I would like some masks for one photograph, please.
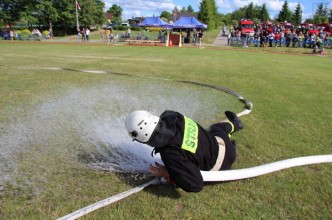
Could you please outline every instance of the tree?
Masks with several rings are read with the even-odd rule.
[[[39,23],[44,24],[44,23],[48,23],[51,30],[53,30],[53,22],[55,22],[58,20],[59,16],[57,9],[55,7],[55,1],[53,0],[40,0],[36,7],[38,11],[39,19]]]
[[[180,12],[178,8],[177,9],[176,5],[172,11],[172,16],[174,21],[179,18],[177,18],[177,17]]]
[[[71,29],[76,26],[75,4],[75,3],[76,2],[63,0],[59,0],[55,2],[55,7],[57,8],[59,16],[58,20],[56,23],[59,27],[59,28],[63,29],[64,33],[64,35],[67,35],[69,29]]]
[[[163,11],[160,15],[160,18],[164,18],[167,22],[168,21],[172,19],[172,14],[171,13],[167,11]]]
[[[314,16],[314,18],[313,18],[315,23],[319,24],[321,23],[328,22],[328,11],[327,4],[324,8],[324,6],[321,2],[321,4],[319,4]]]
[[[121,21],[122,19],[122,10],[121,6],[119,6],[115,4],[113,4],[107,11],[108,13],[112,13],[113,14],[112,21],[112,22],[116,22],[114,23]]]
[[[192,13],[194,13],[194,11],[191,5],[188,5],[187,10],[187,12]]]
[[[184,7],[183,6],[180,12],[183,13],[187,12],[187,9]]]
[[[208,26],[208,28],[210,28],[209,25],[210,18],[212,15],[211,11],[210,11],[208,0],[205,0],[201,1],[199,10],[198,19],[200,19],[202,22],[207,24]]]
[[[234,11],[231,15],[231,20],[237,20],[239,23],[239,20],[245,18],[245,13],[246,7],[242,7],[244,8],[239,8],[239,9]]]
[[[294,14],[293,19],[294,24],[297,25],[301,23],[302,19],[302,9],[300,3],[298,3],[295,10]]]
[[[329,21],[331,24],[332,20],[332,9],[330,9],[329,14]]]
[[[277,18],[277,21],[282,22],[289,21],[287,22],[292,22],[292,13],[289,8],[288,5],[288,4],[287,0],[286,0],[282,6],[282,8]]]
[[[93,17],[94,23],[95,24],[101,25],[105,23],[107,19],[106,19],[104,11],[105,4],[103,0],[95,0],[94,3],[94,9],[92,13],[93,13]]]
[[[245,18],[247,19],[251,19],[252,21],[255,16],[254,11],[254,6],[252,2],[251,1],[247,7],[246,6],[245,13]]]
[[[266,21],[270,20],[270,17],[268,11],[266,7],[266,6],[265,2],[261,7],[260,10],[259,14],[258,14],[260,18],[261,21]]]
[[[312,23],[310,24],[314,23],[314,22],[313,18],[308,18],[303,22],[306,23]]]
[[[323,16],[327,16],[328,14],[328,9],[326,4],[324,7],[323,3],[319,3],[321,4],[318,4],[318,6],[316,10],[315,15]]]
[[[204,23],[208,25],[208,29],[210,30],[213,30],[217,28],[218,24],[217,19],[217,8],[214,0],[202,0],[200,4],[200,9],[198,14],[198,18]]]
[[[220,14],[220,18],[221,22],[223,22],[225,24],[231,24],[231,13],[227,13],[226,15],[222,14]]]
[[[173,15],[175,13],[180,13],[180,10],[175,6],[173,10],[172,11]]]
[[[5,23],[3,24],[8,24],[10,28],[13,23],[19,20],[19,15],[20,5],[18,0],[1,0],[0,3],[0,20],[1,20]]]

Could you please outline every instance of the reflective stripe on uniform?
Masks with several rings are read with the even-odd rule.
[[[219,148],[218,156],[216,162],[214,166],[210,171],[216,171],[220,170],[221,167],[224,160],[226,148],[225,150],[225,144],[224,140],[217,136],[214,137],[216,138]]]
[[[231,137],[231,133],[235,132],[234,131],[234,126],[232,122],[227,122],[231,125],[231,129],[232,128],[230,133],[228,135],[230,139]]]
[[[191,119],[185,116],[184,115],[185,124],[184,131],[184,135],[182,144],[181,148],[188,151],[192,153],[195,153],[197,149],[198,145],[198,127],[196,123]]]

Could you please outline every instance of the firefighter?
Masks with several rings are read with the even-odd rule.
[[[236,142],[231,138],[231,134],[238,131],[243,128],[243,124],[239,119],[235,113],[226,110],[225,114],[229,121],[214,124],[207,130],[191,119],[177,112],[168,110],[163,112],[160,116],[156,116],[146,111],[134,111],[125,119],[125,127],[131,137],[136,141],[153,147],[152,155],[159,152],[164,165],[157,164],[154,166],[150,164],[149,171],[152,175],[165,178],[168,183],[178,186],[188,192],[198,192],[202,190],[203,186],[203,179],[200,170],[211,171],[225,170],[230,169],[236,158]]]

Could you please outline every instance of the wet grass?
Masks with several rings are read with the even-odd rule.
[[[254,111],[248,116],[244,116],[245,129],[235,136],[238,143],[239,155],[233,169],[249,167],[279,160],[308,155],[331,154],[332,150],[331,131],[331,57],[313,56],[287,53],[283,54],[240,50],[221,50],[214,48],[180,48],[115,46],[79,44],[29,44],[1,43],[1,49],[6,52],[0,58],[0,125],[30,114],[31,109],[46,101],[64,94],[73,87],[94,88],[114,80],[111,74],[96,74],[77,72],[66,70],[53,71],[45,68],[50,67],[84,70],[101,70],[147,77],[182,80],[189,80],[232,88],[254,103]],[[330,204],[332,196],[331,176],[332,172],[330,163],[294,168],[256,178],[234,182],[207,184],[202,192],[197,194],[187,193],[169,186],[152,186],[137,194],[87,215],[86,219],[242,219],[329,219],[332,215]],[[25,173],[27,178],[6,185],[0,196],[0,219],[55,219],[90,204],[129,189],[145,180],[134,176],[125,176],[94,170],[81,163],[79,159],[59,153],[56,148],[65,144],[67,149],[80,149],[77,134],[70,133],[63,136],[33,145],[15,158],[20,164],[13,172]],[[223,116],[221,112],[212,118],[200,116],[205,122],[216,121]],[[26,158],[30,157],[35,158],[36,167]],[[48,154],[43,153],[45,146],[52,146],[47,148]],[[2,132],[8,132],[7,128],[1,126]],[[27,179],[34,182],[29,184]]]

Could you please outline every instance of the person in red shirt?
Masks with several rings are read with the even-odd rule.
[[[277,47],[277,46],[280,42],[280,34],[281,33],[277,32],[273,35],[275,35],[275,47]]]

